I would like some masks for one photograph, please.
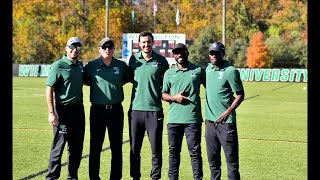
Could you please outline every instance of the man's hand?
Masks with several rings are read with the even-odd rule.
[[[50,125],[55,126],[59,124],[59,119],[58,121],[59,118],[56,112],[50,112],[48,116],[48,120]]]
[[[178,103],[181,103],[184,99],[189,100],[190,100],[188,97],[181,95],[186,91],[184,90],[180,92],[174,96],[174,101]]]

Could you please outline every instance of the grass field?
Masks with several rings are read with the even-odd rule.
[[[246,94],[245,100],[237,110],[240,153],[240,172],[243,180],[255,180],[259,179],[266,180],[302,180],[307,179],[307,91],[303,90],[307,83],[263,82],[243,82]],[[46,172],[51,144],[53,136],[52,128],[47,121],[47,108],[45,98],[46,78],[18,77],[13,77],[13,179],[45,179]],[[84,98],[86,114],[86,127],[83,156],[79,172],[79,179],[88,179],[89,129],[89,88],[84,85]],[[123,152],[123,180],[131,180],[129,172],[129,152],[130,146],[128,142],[129,138],[127,117],[125,117]],[[192,180],[192,171],[185,138],[181,154],[180,180]],[[151,168],[151,154],[148,139],[145,137],[142,152],[142,166],[141,171],[143,180],[150,180],[149,175]],[[110,154],[108,137],[106,133],[106,138],[103,146],[104,150],[101,156],[101,162],[100,177],[104,180],[109,179],[110,163]],[[168,159],[167,130],[165,125],[163,135],[163,160],[162,179],[167,179]],[[210,176],[207,159],[204,135],[203,130],[202,148],[204,179],[209,180]],[[126,84],[125,89],[125,99],[123,104],[126,115],[128,109],[131,92],[131,84]],[[66,148],[62,160],[63,165],[60,179],[66,179],[67,175],[67,153]],[[222,179],[227,180],[225,160],[223,154],[222,159]],[[163,102],[166,118],[169,103]],[[204,88],[201,92],[202,103],[204,103]]]

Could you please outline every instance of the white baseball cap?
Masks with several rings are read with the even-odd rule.
[[[69,38],[69,40],[67,42],[67,44],[68,46],[74,44],[74,43],[78,43],[81,44],[81,40],[77,37],[73,37]]]

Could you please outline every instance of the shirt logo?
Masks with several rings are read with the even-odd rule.
[[[194,77],[196,76],[196,74],[195,70],[191,70],[191,75],[189,76]]]
[[[97,72],[101,70],[102,69],[98,69],[96,70]]]
[[[82,65],[81,67],[80,65],[81,72],[84,72],[83,69]]]
[[[113,67],[114,71],[114,74],[119,74],[119,70],[120,72],[119,67]]]
[[[152,66],[154,67],[158,67],[159,63],[155,60],[152,61]]]
[[[223,79],[224,73],[225,72],[219,72],[219,76],[218,79]]]

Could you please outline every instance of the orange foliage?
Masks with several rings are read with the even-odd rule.
[[[252,37],[251,43],[248,49],[247,50],[247,66],[251,68],[255,68],[270,67],[272,59],[269,51],[267,46],[264,42],[264,36],[262,32],[256,32]]]

